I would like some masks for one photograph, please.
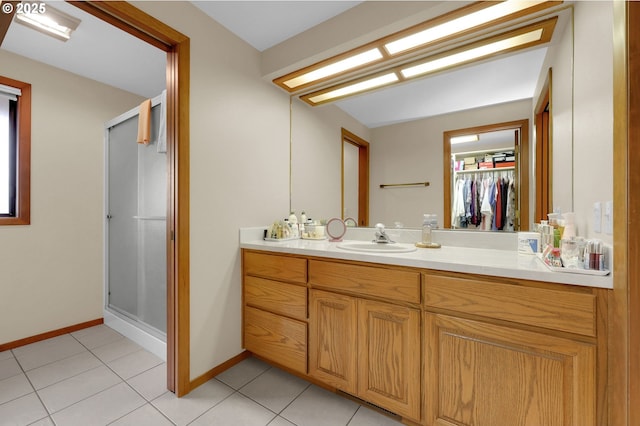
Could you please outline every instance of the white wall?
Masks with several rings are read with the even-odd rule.
[[[102,317],[103,305],[103,178],[104,171],[103,140],[105,122],[140,103],[141,97],[65,72],[0,49],[0,75],[32,83],[31,192],[31,226],[0,226],[0,324],[0,343],[5,343]]]
[[[329,105],[318,107],[312,107],[296,99],[293,104],[292,127],[292,208],[298,215],[304,210],[308,217],[315,219],[329,219],[333,217],[341,217],[342,163],[342,144],[341,127],[369,142],[370,130],[335,106]]]
[[[396,222],[400,222],[406,227],[420,227],[424,213],[434,213],[438,215],[439,223],[442,227],[444,210],[443,155],[443,132],[464,128],[531,118],[531,99],[471,110],[373,129],[372,133],[370,177],[370,224],[381,222],[390,227]],[[430,181],[429,187],[389,188],[380,189],[379,184],[419,182]]]
[[[594,2],[575,2],[575,60],[574,135],[573,163],[574,177],[574,206],[576,213],[577,234],[589,238],[599,238],[609,244],[613,244],[612,235],[594,231],[593,203],[601,202],[603,215],[605,202],[613,200],[613,29],[613,2],[592,1]]]

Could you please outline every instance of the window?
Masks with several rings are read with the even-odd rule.
[[[31,85],[26,83],[0,76],[0,225],[26,225],[30,223],[30,144],[31,122]]]

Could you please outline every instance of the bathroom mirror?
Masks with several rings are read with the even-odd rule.
[[[550,46],[537,49],[542,58],[542,65],[535,71],[538,81],[529,98],[521,99],[506,103],[477,102],[480,107],[459,111],[447,110],[430,112],[430,116],[401,118],[389,116],[388,123],[375,127],[368,127],[352,117],[342,117],[337,108],[348,110],[354,101],[348,99],[324,106],[311,107],[294,98],[292,104],[292,179],[295,183],[291,193],[293,209],[306,209],[316,216],[330,217],[345,213],[341,198],[346,192],[353,193],[353,178],[347,181],[351,189],[344,187],[341,178],[343,149],[340,128],[345,128],[368,142],[370,159],[369,180],[369,210],[368,223],[382,222],[389,226],[420,227],[423,212],[438,214],[440,226],[443,226],[444,206],[443,134],[448,131],[516,120],[529,120],[529,138],[533,151],[535,138],[534,111],[549,71],[553,69],[552,108],[554,161],[563,158],[561,171],[556,161],[549,165],[554,174],[553,193],[560,201],[552,203],[564,211],[572,210],[573,174],[570,167],[573,147],[573,6],[569,4],[553,14],[559,17]],[[411,92],[409,84],[357,96],[360,104],[370,104],[371,109],[384,109],[376,103],[384,97],[384,92],[399,90]],[[502,56],[471,66],[463,67],[465,71],[501,65],[518,61],[518,54],[512,54],[506,59]],[[442,91],[458,97],[464,96],[456,86],[453,77],[459,70],[453,69],[428,78],[447,81],[449,76],[452,86]],[[531,150],[528,161],[530,185],[529,206],[534,206],[535,184],[535,157]],[[309,198],[305,188],[314,186],[323,181],[323,198]],[[391,188],[392,184],[428,181],[428,185]],[[433,91],[419,94],[427,101],[446,104],[446,100],[434,99]],[[479,78],[470,78],[476,86],[493,86],[496,81],[486,81]],[[388,105],[392,111],[402,109],[402,101],[395,100]],[[487,78],[500,79],[500,68]],[[308,160],[310,155],[318,162],[309,168]],[[325,127],[332,120],[336,125]],[[387,188],[379,188],[383,184],[389,184]],[[383,124],[384,116],[377,119]],[[350,214],[354,207],[347,207]],[[516,90],[509,86],[504,90]]]

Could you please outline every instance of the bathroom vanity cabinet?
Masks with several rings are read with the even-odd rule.
[[[432,426],[475,425],[558,425],[591,426],[606,424],[606,289],[459,273],[357,261],[243,249],[243,342],[247,350],[266,360],[326,386],[344,392],[399,415],[407,422]]]

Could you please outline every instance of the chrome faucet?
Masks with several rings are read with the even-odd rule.
[[[386,233],[384,224],[380,223],[379,223],[374,227],[376,228],[374,243],[395,243],[391,239]]]

